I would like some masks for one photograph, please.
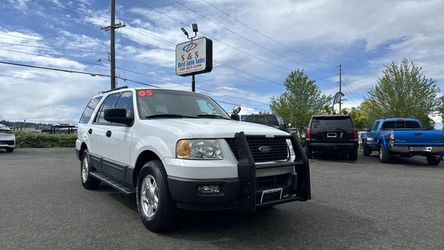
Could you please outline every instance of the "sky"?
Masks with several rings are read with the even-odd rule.
[[[143,87],[142,83],[152,84],[162,88],[190,90],[191,77],[175,76],[175,45],[188,40],[179,28],[184,27],[191,33],[191,23],[197,23],[199,27],[198,37],[205,36],[213,40],[213,72],[196,76],[196,90],[217,99],[228,112],[236,105],[243,105],[243,113],[268,111],[271,97],[281,95],[285,90],[283,83],[291,71],[301,69],[316,82],[324,94],[332,95],[338,91],[338,64],[342,65],[343,80],[342,91],[345,95],[343,107],[357,107],[367,95],[368,90],[375,85],[385,65],[407,58],[422,68],[425,75],[437,81],[440,88],[444,92],[444,0],[378,0],[366,1],[344,0],[283,0],[277,1],[239,0],[117,0],[116,20],[127,25],[117,30],[116,39],[116,59],[117,75],[128,80],[118,79],[118,86]],[[0,61],[50,67],[109,75],[109,33],[100,28],[110,25],[110,0],[38,0],[1,0],[0,8]],[[110,89],[110,79],[105,77],[51,71],[0,64],[0,120],[30,121],[54,123],[76,123],[89,99],[99,92]],[[441,117],[434,117],[435,121],[441,126]]]

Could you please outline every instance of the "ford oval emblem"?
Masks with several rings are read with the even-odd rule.
[[[270,146],[262,146],[257,149],[262,153],[268,153],[272,151],[270,150],[272,150]]]

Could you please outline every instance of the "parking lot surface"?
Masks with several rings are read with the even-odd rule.
[[[166,234],[155,234],[145,229],[138,216],[134,197],[127,197],[105,186],[96,191],[84,190],[80,182],[80,167],[72,149],[18,149],[13,153],[0,153],[0,249],[64,249],[68,248],[83,249],[139,249],[148,248],[207,249],[220,248],[243,249],[272,248],[302,248],[306,249],[337,248],[435,249],[444,249],[444,162],[437,166],[428,166],[424,158],[395,158],[396,163],[381,164],[376,157],[364,157],[360,155],[357,162],[348,162],[337,158],[311,159],[312,201],[288,203],[247,215],[231,211],[206,213],[180,212],[178,226]]]

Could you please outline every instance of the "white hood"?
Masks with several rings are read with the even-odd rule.
[[[145,120],[146,123],[164,128],[164,129],[173,130],[172,132],[178,132],[189,133],[195,138],[232,138],[238,132],[243,132],[247,135],[278,135],[285,136],[290,134],[275,128],[259,124],[221,119],[185,119],[180,118],[178,119],[155,119]]]

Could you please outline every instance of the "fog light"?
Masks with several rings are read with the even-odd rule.
[[[214,193],[220,193],[220,186],[218,185],[204,185],[196,187],[198,188],[198,192],[201,193],[207,194]]]

